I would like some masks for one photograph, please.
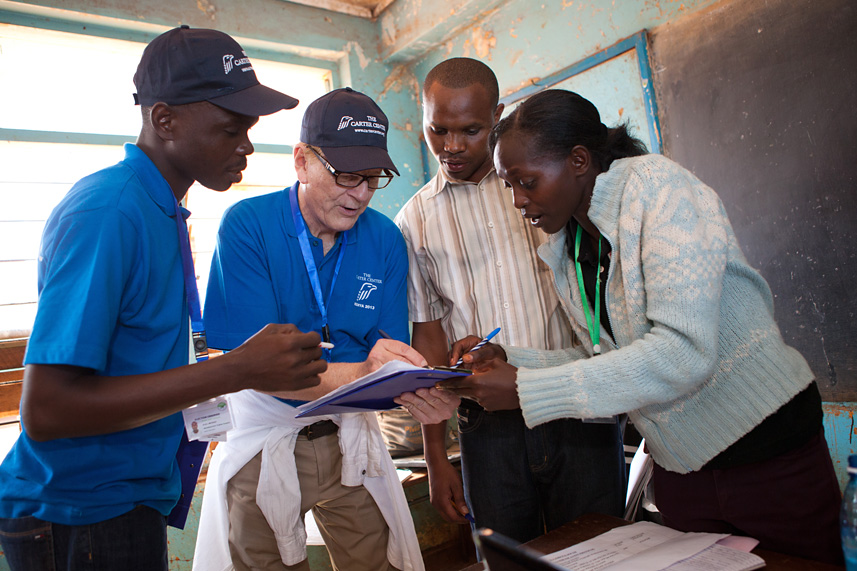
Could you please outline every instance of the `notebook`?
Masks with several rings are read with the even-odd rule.
[[[456,377],[471,375],[471,371],[466,369],[442,367],[427,368],[419,367],[395,360],[384,364],[376,371],[338,388],[316,400],[297,407],[296,418],[341,413],[386,410],[399,406],[392,400],[403,393],[431,387],[437,382]]]

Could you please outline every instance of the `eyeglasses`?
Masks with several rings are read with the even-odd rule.
[[[334,176],[336,184],[343,187],[353,188],[358,186],[367,180],[369,189],[375,190],[384,188],[389,185],[394,176],[384,169],[385,174],[381,175],[363,175],[356,173],[348,173],[338,171],[312,147],[306,146],[321,162],[328,172]]]

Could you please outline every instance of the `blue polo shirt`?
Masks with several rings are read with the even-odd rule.
[[[209,345],[215,348],[232,350],[269,323],[293,323],[302,331],[321,331],[321,316],[309,279],[295,228],[287,190],[239,201],[225,213],[220,227],[206,294],[204,318]],[[331,340],[335,345],[331,355],[331,362],[359,362],[365,359],[383,330],[392,337],[407,343],[409,339],[406,288],[408,261],[403,237],[392,221],[377,211],[367,208],[347,235],[345,244],[340,233],[334,246],[324,255],[321,240],[308,234],[327,309]],[[343,246],[345,251],[333,292],[329,294],[337,259]]]
[[[38,264],[39,307],[25,357],[26,364],[72,365],[93,370],[97,375],[116,376],[151,373],[188,364],[188,318],[173,198],[170,187],[150,159],[135,145],[127,144],[124,161],[78,181],[51,214],[44,230]],[[134,429],[97,436],[36,442],[29,438],[25,428],[0,467],[0,518],[31,516],[65,525],[85,525],[118,516],[142,504],[168,514],[179,498],[180,480],[175,457],[183,428],[181,414],[176,414]]]

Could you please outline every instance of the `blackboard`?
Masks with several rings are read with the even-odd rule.
[[[702,11],[688,15],[651,31],[651,58],[665,154],[687,168],[720,194],[748,260],[768,280],[775,297],[775,314],[786,342],[801,351],[810,363],[826,401],[857,401],[857,142],[857,2],[849,0],[723,0]]]

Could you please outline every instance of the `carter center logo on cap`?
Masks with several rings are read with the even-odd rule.
[[[367,115],[365,120],[356,120],[350,116],[344,116],[341,118],[339,126],[337,130],[341,130],[351,126],[354,133],[365,133],[383,136],[386,136],[386,126],[378,122],[377,117],[369,115]]]
[[[233,54],[228,54],[223,56],[223,64],[224,72],[227,76],[233,69],[242,66],[246,66],[241,69],[241,72],[252,71],[253,69],[249,59],[246,55],[246,51],[241,53],[245,56],[237,60]]]

